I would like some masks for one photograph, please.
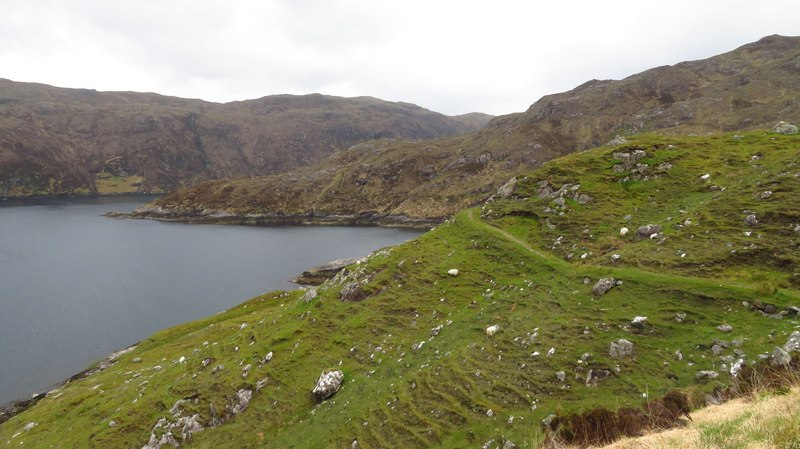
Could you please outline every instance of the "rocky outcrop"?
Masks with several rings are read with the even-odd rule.
[[[350,258],[348,259],[338,259],[317,267],[312,268],[304,272],[293,280],[293,282],[304,285],[319,285],[332,278],[338,273],[344,269],[349,265],[356,263],[359,259]]]

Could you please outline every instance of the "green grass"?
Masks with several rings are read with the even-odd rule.
[[[209,403],[221,412],[235,392],[267,378],[266,387],[256,394],[246,411],[224,425],[195,434],[189,447],[349,447],[354,439],[363,447],[479,447],[489,440],[512,440],[520,447],[536,447],[542,440],[541,420],[549,414],[638,405],[678,387],[697,397],[731,380],[710,348],[716,340],[730,343],[721,356],[744,350],[749,361],[785,342],[787,335],[799,327],[796,316],[774,319],[750,310],[741,303],[759,300],[782,306],[800,305],[797,285],[787,281],[791,268],[729,256],[709,242],[694,248],[686,245],[686,231],[665,226],[665,242],[619,239],[618,228],[625,214],[635,214],[637,223],[660,222],[679,207],[701,223],[695,235],[707,230],[722,242],[739,237],[741,208],[755,208],[763,218],[760,242],[773,258],[793,260],[796,236],[780,229],[796,213],[795,178],[780,175],[799,171],[788,165],[797,155],[798,138],[763,136],[754,132],[728,150],[729,136],[675,139],[646,136],[637,145],[663,145],[665,152],[648,150],[648,158],[675,164],[668,176],[627,187],[614,179],[607,147],[582,153],[550,163],[518,184],[518,199],[493,202],[482,210],[467,210],[415,240],[374,254],[369,260],[319,288],[319,297],[306,304],[300,292],[276,292],[257,297],[227,312],[157,333],[108,369],[69,384],[28,411],[0,425],[0,447],[75,448],[142,447],[147,441],[152,427],[180,398],[194,398],[186,412],[210,421]],[[781,179],[782,190],[769,204],[733,199],[731,210],[694,184],[693,166],[707,159],[731,192],[734,182],[750,183],[721,161],[767,150],[776,163],[752,176]],[[578,182],[595,200],[587,206],[572,204],[564,216],[549,216],[556,230],[543,226],[543,202],[530,192],[539,180],[549,177],[557,182]],[[345,373],[346,384],[336,396],[318,405],[309,394],[320,372],[337,367]],[[615,360],[608,355],[609,343],[624,337],[637,345],[633,359]],[[341,302],[338,295],[343,284],[360,280],[369,297],[362,302]],[[580,251],[592,250],[594,257],[567,259],[564,251],[550,245],[560,234]],[[590,289],[599,277],[612,275],[624,282],[602,297],[593,296]],[[594,387],[584,385],[589,370],[607,369],[614,374]],[[720,370],[720,377],[704,384],[695,382],[696,371]],[[679,245],[698,258],[690,264],[671,255]],[[621,264],[613,265],[600,255],[608,248],[623,255]],[[648,316],[648,325],[640,332],[629,327],[632,317]],[[489,338],[484,329],[498,324],[501,331]],[[704,148],[703,156],[685,153],[686,148]],[[733,326],[731,334],[715,329],[721,323]],[[268,363],[257,363],[271,350],[275,357]],[[643,207],[653,201],[664,201],[658,209]],[[252,364],[248,377],[242,377],[242,366]],[[199,364],[207,357],[215,360],[205,369]],[[441,333],[432,338],[430,329],[442,325]],[[29,422],[39,423],[31,431],[21,430]],[[557,380],[557,371],[566,371],[565,382]],[[458,277],[446,274],[450,268],[460,269]],[[694,271],[699,259],[709,266]],[[221,364],[226,368],[212,374],[212,368]]]

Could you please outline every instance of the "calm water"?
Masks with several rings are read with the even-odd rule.
[[[266,291],[298,288],[289,280],[307,268],[339,258],[364,256],[373,250],[405,241],[419,234],[415,231],[382,228],[301,226],[261,227],[198,225],[104,218],[100,215],[111,210],[128,212],[146,201],[141,198],[118,198],[110,199],[49,201],[23,205],[9,201],[0,203],[0,403],[42,391],[113,352],[166,327],[216,313]]]

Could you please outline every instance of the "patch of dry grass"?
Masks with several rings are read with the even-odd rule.
[[[718,406],[710,406],[692,413],[693,422],[683,428],[676,428],[635,438],[625,438],[602,448],[607,449],[791,449],[800,448],[800,386],[796,386],[783,395],[766,394],[748,398],[739,398]]]

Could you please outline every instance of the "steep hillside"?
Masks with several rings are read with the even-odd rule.
[[[381,141],[359,145],[314,166],[273,177],[216,181],[177,191],[157,201],[154,208],[143,210],[140,216],[188,220],[244,222],[296,221],[403,222],[396,217],[440,219],[487,198],[495,189],[512,177],[555,157],[606,143],[615,137],[653,131],[666,135],[699,134],[771,126],[779,120],[800,121],[800,41],[798,37],[770,36],[732,51],[709,59],[656,68],[618,81],[590,81],[568,92],[543,97],[523,113],[495,118],[487,127],[469,135],[423,142]]]
[[[0,79],[0,197],[44,194],[144,192],[159,191],[214,178],[251,176],[282,172],[315,162],[339,150],[370,139],[389,137],[423,139],[472,131],[486,123],[490,117],[482,114],[448,117],[407,103],[392,103],[372,98],[340,98],[315,94],[302,96],[279,95],[253,100],[221,104],[141,93],[64,89],[38,84],[20,83]]]
[[[640,406],[678,388],[694,407],[720,398],[725,385],[744,379],[749,366],[760,360],[775,367],[800,366],[798,255],[800,251],[800,137],[756,131],[707,137],[636,136],[626,144],[594,149],[551,161],[507,185],[484,207],[466,210],[415,240],[377,252],[314,290],[267,293],[222,314],[161,332],[52,392],[28,410],[0,424],[0,446],[72,448],[161,447],[371,447],[537,447],[571,413],[626,407],[628,415],[652,420],[654,415],[637,415]],[[312,392],[322,372],[339,370],[344,377],[340,391],[324,400]],[[570,436],[563,426],[554,432]]]

